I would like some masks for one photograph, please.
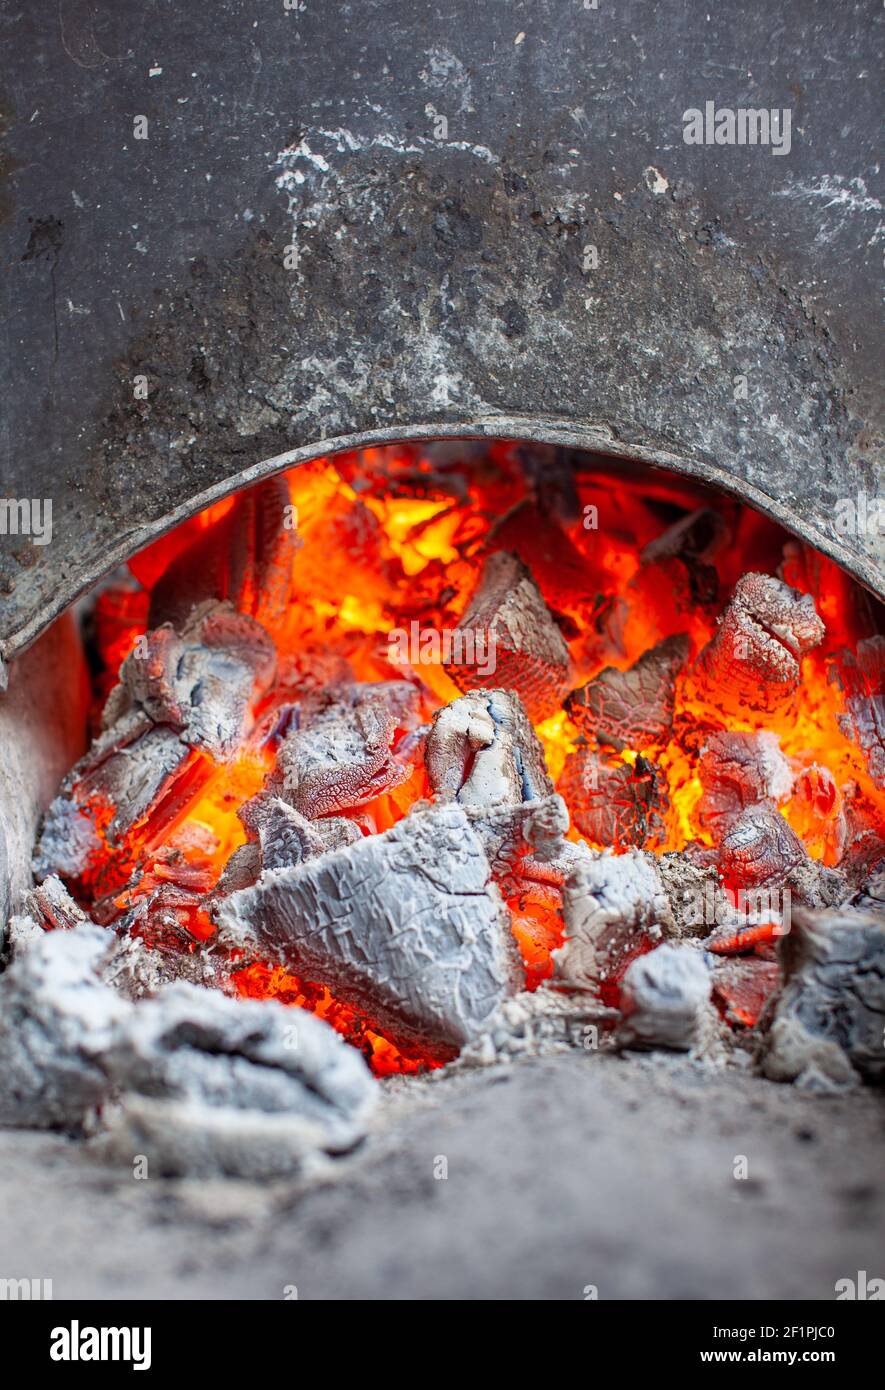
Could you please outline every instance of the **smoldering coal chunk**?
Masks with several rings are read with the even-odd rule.
[[[564,638],[527,567],[510,552],[495,552],[487,558],[476,590],[455,632],[461,644],[472,640],[475,652],[483,652],[483,661],[454,660],[447,664],[448,672],[459,688],[465,691],[485,686],[491,673],[498,685],[519,694],[532,720],[543,720],[558,710],[569,683],[569,652]]]
[[[720,869],[727,881],[740,890],[789,888],[795,901],[812,907],[833,906],[849,897],[850,888],[844,875],[809,858],[803,844],[784,818],[774,809],[763,806],[748,809],[739,816],[723,839],[720,849]]]
[[[711,734],[702,750],[698,770],[704,791],[697,808],[700,824],[719,840],[745,810],[761,803],[778,804],[790,797],[793,780],[791,769],[781,751],[778,737],[770,732],[736,732],[724,731]]]
[[[779,951],[785,983],[769,1017],[762,1022],[761,1068],[771,1080],[794,1081],[805,1087],[822,1089],[850,1085],[859,1076],[868,1082],[885,1083],[885,1050],[882,1045],[885,1028],[885,918],[852,910],[818,911],[798,909],[793,914],[792,931],[781,940]]]
[[[602,985],[618,979],[632,956],[676,929],[666,891],[654,855],[634,850],[618,855],[605,852],[580,861],[564,884],[563,897],[565,943],[553,953],[555,981],[564,987],[597,993]]]
[[[346,1152],[363,1138],[376,1100],[376,1086],[360,1054],[345,1043],[323,1020],[272,1001],[242,1001],[184,984],[168,986],[154,999],[135,1006],[118,1029],[104,1063],[120,1097],[120,1107],[112,1123],[110,1146],[120,1157],[142,1153],[164,1173],[272,1177],[297,1171],[312,1154]]]
[[[542,748],[520,697],[511,690],[478,688],[436,711],[426,745],[425,762],[435,800],[475,806],[512,805],[550,795],[553,791]]]
[[[800,684],[800,658],[822,641],[825,630],[810,595],[804,595],[772,576],[751,572],[741,577],[721,618],[718,631],[699,657],[699,676],[712,696],[718,691],[726,693],[741,705],[753,710],[771,712],[787,704]]]
[[[400,748],[397,735],[418,729],[420,696],[416,688],[407,682],[356,683],[331,688],[305,706],[298,722],[288,731],[279,751],[276,769],[267,787],[310,820],[363,806],[408,779],[421,753],[420,740],[407,739]]]
[[[618,1042],[625,1047],[662,1047],[677,1050],[689,1050],[696,1040],[711,993],[711,977],[702,953],[691,946],[665,943],[631,962],[622,980],[620,1008],[625,1020],[618,1032]]]
[[[143,657],[135,650],[122,665],[120,681],[105,706],[103,731],[69,774],[47,813],[33,863],[38,877],[54,872],[76,879],[101,856],[102,842],[118,849],[132,827],[149,816],[177,788],[186,787],[202,753],[220,761],[233,756],[246,731],[251,703],[267,691],[275,670],[275,648],[266,633],[251,619],[223,604],[198,609],[181,636],[168,627],[149,634]]]
[[[215,908],[223,940],[285,965],[304,980],[324,985],[402,1049],[442,1059],[452,1056],[477,1033],[502,999],[523,986],[523,972],[505,908],[490,878],[489,864],[463,808],[452,805],[414,811],[388,831],[292,868],[266,871],[255,887],[234,893]]]
[[[24,911],[44,930],[69,930],[87,923],[90,919],[74,900],[61,880],[56,875],[50,875],[41,884],[24,894]]]
[[[88,923],[69,931],[48,931],[29,941],[0,979],[0,1123],[11,1126],[76,1130],[88,1125],[110,1094],[111,1085],[103,1065],[117,1028],[131,1006],[101,978],[116,941],[112,934]]]
[[[283,621],[292,598],[293,568],[301,543],[293,523],[294,513],[285,477],[275,476],[238,494],[230,511],[172,562],[151,593],[150,625],[156,627],[168,622],[179,628],[188,621],[193,610],[207,601],[229,601],[236,610],[273,629]]]
[[[834,676],[842,690],[845,702],[845,712],[838,721],[843,733],[861,748],[872,780],[877,787],[885,789],[885,636],[877,635],[859,642],[856,653],[842,652],[834,665]]]
[[[213,900],[253,885],[264,870],[296,866],[329,851],[342,848],[363,838],[359,826],[346,818],[332,816],[310,821],[278,797],[262,792],[239,807],[238,815],[250,837],[246,844],[239,847],[229,859],[212,895]]]
[[[219,761],[229,759],[241,741],[251,703],[269,688],[276,670],[276,651],[272,640],[258,623],[229,604],[202,605],[191,616],[179,634],[168,624],[146,634],[144,651],[137,646],[120,667],[120,683],[110,695],[102,721],[106,729],[134,710],[142,712],[153,724],[173,728],[187,746],[204,749]]]
[[[755,1026],[767,1003],[781,984],[781,971],[778,962],[750,956],[717,960],[712,967],[714,1000],[728,1022],[734,1027],[751,1028]]]
[[[666,742],[672,730],[674,703],[674,681],[688,654],[689,645],[687,636],[681,635],[667,638],[650,649],[627,671],[608,666],[588,683],[572,692],[565,701],[565,707],[571,719],[584,734],[591,736],[601,745],[620,751],[625,748],[641,749]]]
[[[722,547],[728,536],[728,525],[718,511],[708,508],[702,508],[686,514],[643,548],[640,558],[643,564],[651,564],[677,557],[687,563],[709,563]]]
[[[663,817],[668,805],[665,783],[650,759],[640,756],[632,763],[613,760],[587,747],[579,747],[567,757],[557,788],[570,807],[573,820],[583,835],[596,844],[619,849],[625,847],[640,848],[660,837],[664,829]]]

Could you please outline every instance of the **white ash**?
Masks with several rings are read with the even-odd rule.
[[[230,857],[212,895],[214,899],[253,885],[264,870],[292,867],[332,850],[340,849],[362,838],[361,831],[354,821],[341,817],[330,816],[311,821],[281,799],[268,793],[260,793],[240,808],[238,815],[251,838]]]
[[[104,1061],[120,1103],[111,1120],[111,1146],[122,1159],[142,1152],[165,1173],[229,1174],[259,1178],[296,1172],[312,1154],[347,1152],[363,1137],[376,1102],[377,1087],[360,1054],[345,1043],[323,1020],[272,1001],[237,1000],[185,984],[170,985],[156,998],[135,1006],[117,1033]]]
[[[147,633],[145,652],[137,647],[120,666],[120,682],[108,698],[103,717],[103,728],[108,729],[133,711],[142,712],[153,724],[172,727],[188,746],[203,748],[219,761],[229,758],[240,744],[252,701],[268,690],[276,671],[276,650],[273,641],[259,623],[229,604],[208,602],[195,609],[179,634],[169,623]]]
[[[42,932],[39,938],[28,939],[0,980],[0,1123],[20,1127],[79,1129],[88,1125],[109,1095],[111,1087],[104,1065],[118,1027],[133,1007],[102,979],[103,970],[116,938],[102,928],[86,924],[71,931]]]
[[[792,790],[793,776],[789,764],[781,752],[779,739],[771,731],[741,732],[721,731],[710,735],[702,750],[698,771],[704,790],[697,808],[700,824],[719,841],[746,808],[762,803],[779,804],[789,798]]]
[[[0,979],[0,1124],[95,1133],[109,1117],[118,1157],[145,1153],[165,1171],[224,1172],[257,1177],[296,1171],[310,1152],[342,1152],[362,1138],[374,1103],[375,1085],[361,1056],[321,1020],[273,1001],[231,1000],[218,991],[180,982],[162,987],[153,998],[134,1003],[107,982],[120,983],[121,962],[113,932],[88,924],[69,931],[44,932],[24,948]]]
[[[631,962],[621,983],[620,1006],[625,1020],[618,1031],[618,1044],[628,1047],[660,1047],[688,1051],[697,1040],[711,994],[711,977],[703,953],[692,945],[665,943]]]
[[[401,1047],[445,1059],[479,1033],[500,1001],[523,985],[523,971],[505,907],[491,879],[488,860],[463,808],[452,805],[415,810],[391,829],[293,868],[265,871],[254,888],[239,891],[215,906],[222,942],[280,962],[306,981],[325,985]]]
[[[611,1029],[620,1016],[618,1011],[601,1005],[585,993],[566,993],[542,984],[537,990],[521,992],[498,1007],[481,1035],[466,1046],[447,1070],[488,1066],[529,1057],[544,1056],[577,1049],[595,1051],[608,1045]]]
[[[542,747],[520,698],[515,692],[496,688],[479,688],[436,711],[427,740],[425,762],[435,799],[442,803],[457,801],[460,805],[488,807],[517,804],[550,795],[553,791]]]
[[[721,617],[718,631],[701,653],[697,665],[700,682],[714,707],[719,707],[723,690],[751,709],[772,712],[787,705],[800,684],[800,657],[821,643],[825,629],[810,595],[800,593],[777,578],[752,571],[741,577]]]
[[[669,852],[656,857],[656,866],[663,882],[674,921],[674,929],[666,934],[676,939],[688,937],[706,937],[715,926],[729,926],[734,930],[746,920],[737,911],[721,884],[718,869],[713,865],[696,863],[683,852]]]
[[[791,932],[780,941],[779,954],[784,973],[784,985],[762,1025],[761,1067],[771,1080],[791,1081],[810,1089],[829,1089],[853,1085],[859,1077],[871,1082],[885,1082],[885,917],[847,909],[836,911],[814,911],[799,908],[794,911]]]
[[[637,936],[642,933],[652,942],[676,931],[676,924],[655,857],[642,851],[631,850],[618,856],[606,851],[578,862],[564,884],[563,901],[566,939],[564,945],[553,952],[555,981],[566,987],[596,992],[600,984],[615,975],[636,946]]]
[[[393,747],[398,730],[418,731],[420,695],[416,687],[405,681],[371,683],[354,683],[329,689],[303,704],[298,721],[285,735],[268,788],[310,820],[362,806],[406,780],[421,756],[420,740],[403,740],[404,747]]]

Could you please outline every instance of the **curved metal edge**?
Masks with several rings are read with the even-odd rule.
[[[0,672],[9,660],[28,648],[54,619],[101,578],[147,545],[206,507],[262,479],[327,455],[403,442],[429,442],[446,439],[514,441],[586,449],[613,457],[635,460],[700,481],[753,506],[837,562],[875,596],[885,603],[885,574],[861,556],[847,552],[834,537],[825,535],[788,507],[748,483],[706,461],[656,446],[621,442],[616,427],[605,422],[578,422],[550,417],[522,417],[494,415],[457,423],[430,423],[360,432],[317,441],[261,461],[192,496],[184,503],[145,526],[124,534],[117,545],[105,554],[104,563],[86,571],[80,584],[59,592],[32,620],[0,644]]]

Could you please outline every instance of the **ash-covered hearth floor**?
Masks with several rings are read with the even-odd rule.
[[[135,1180],[56,1136],[0,1130],[0,1249],[5,1277],[52,1278],[54,1298],[283,1298],[286,1286],[296,1285],[299,1299],[582,1299],[588,1284],[604,1299],[832,1299],[837,1278],[885,1273],[885,1190],[881,1184],[885,1095],[868,1089],[841,1096],[813,1095],[730,1070],[725,1074],[667,1054],[591,1057],[569,1054],[437,1078],[395,1080],[380,1108],[373,1133],[357,1154],[331,1163],[328,1179],[260,1186],[231,1180]],[[747,1158],[748,1179],[734,1178],[736,1158]],[[448,1161],[448,1178],[434,1178],[441,1157]]]

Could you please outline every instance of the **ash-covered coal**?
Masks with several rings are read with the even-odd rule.
[[[441,1059],[451,1057],[480,1030],[501,999],[521,988],[523,971],[505,907],[491,880],[488,860],[464,810],[455,804],[414,811],[390,830],[291,868],[266,871],[254,887],[241,890],[218,904],[215,910],[225,943],[279,961],[306,980],[327,986],[338,998],[350,1004],[402,1049]]]

